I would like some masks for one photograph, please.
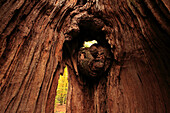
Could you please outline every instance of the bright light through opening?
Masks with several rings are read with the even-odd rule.
[[[60,75],[60,77],[58,81],[57,94],[55,98],[55,100],[54,113],[65,113],[66,111],[66,104],[67,96],[68,82],[68,74],[67,65],[64,70],[64,71],[63,75]]]
[[[85,47],[89,47],[94,44],[95,44],[99,43],[95,40],[91,40],[93,41],[85,41],[83,45]]]

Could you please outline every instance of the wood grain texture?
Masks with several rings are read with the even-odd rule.
[[[64,63],[68,64],[70,75],[70,82],[67,105],[67,112],[78,113],[95,113],[93,112],[102,113],[167,113],[170,111],[169,98],[169,84],[170,62],[169,58],[170,54],[170,50],[169,45],[170,41],[169,37],[170,33],[169,22],[170,17],[169,12],[170,5],[168,0],[82,0],[1,0],[0,3],[0,85],[0,112],[3,113],[49,113],[54,112],[54,102],[59,75],[63,70]],[[106,40],[110,47],[113,54],[113,63],[107,76],[100,80],[97,85],[90,88],[82,86],[76,72],[76,61],[74,55],[70,54],[63,60],[63,43],[67,41],[70,48],[70,53],[79,48],[78,41],[82,42],[86,38],[81,39],[77,38],[82,31],[91,27],[95,33],[97,31],[104,32],[105,36],[104,39],[95,37],[98,41],[102,40]],[[69,44],[75,43],[73,46]]]

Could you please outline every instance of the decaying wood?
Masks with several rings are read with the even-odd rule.
[[[1,0],[0,3],[0,86],[0,112],[5,113],[14,113],[18,112],[37,113],[44,112],[49,113],[53,112],[58,79],[65,63],[69,66],[69,80],[70,84],[69,88],[67,106],[67,112],[78,113],[127,113],[166,113],[170,111],[169,98],[169,82],[170,64],[169,55],[170,51],[169,45],[170,41],[169,37],[170,33],[169,22],[170,15],[169,14],[170,5],[168,0],[84,0],[9,0]],[[81,84],[79,78],[76,73],[76,61],[74,56],[85,40],[96,39],[102,45],[108,43],[113,56],[113,60],[112,65],[107,75],[99,80],[96,80],[96,84]],[[65,54],[65,48],[64,43],[68,43],[70,53]]]
[[[78,53],[78,65],[77,63],[80,73],[81,71],[80,75],[90,77],[96,77],[100,76],[105,72],[106,72],[109,67],[111,64],[111,54],[109,50],[107,48],[97,44],[92,45],[90,48],[80,48],[79,52]]]

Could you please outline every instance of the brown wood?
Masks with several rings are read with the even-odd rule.
[[[69,80],[70,84],[68,93],[67,110],[68,113],[144,113],[166,113],[170,112],[169,97],[169,84],[170,62],[169,58],[170,54],[169,47],[170,39],[169,16],[170,5],[168,0],[83,0],[7,0],[1,0],[0,3],[0,113],[15,113],[19,112],[23,113],[38,113],[43,112],[49,113],[54,112],[54,103],[59,74],[63,72],[64,65],[67,64],[69,69]],[[77,53],[84,40],[96,39],[102,45],[106,46],[112,53],[112,64],[107,72],[102,77],[91,79],[82,78],[77,66]]]

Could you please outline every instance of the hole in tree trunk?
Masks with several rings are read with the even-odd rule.
[[[76,30],[71,28],[73,30],[70,30],[66,33],[68,37],[64,44],[63,49],[63,62],[67,64],[69,67],[73,67],[73,68],[75,75],[78,75],[81,82],[85,82],[85,83],[89,82],[89,84],[94,83],[95,83],[100,80],[99,79],[107,74],[112,61],[113,57],[110,46],[107,40],[106,39],[106,31],[103,31],[102,28],[104,25],[102,21],[98,19],[94,18],[87,18],[79,21],[78,25],[77,23],[79,29]]]
[[[90,18],[91,19],[80,20],[78,24],[78,29],[72,29],[73,28],[72,26],[70,31],[70,29],[65,33],[66,39],[63,46],[63,64],[68,66],[69,78],[68,99],[67,106],[66,110],[74,112],[72,109],[73,106],[81,109],[80,113],[81,112],[85,113],[91,111],[95,111],[99,107],[95,105],[98,97],[96,97],[95,93],[98,87],[103,93],[100,94],[105,94],[106,92],[106,83],[108,74],[114,57],[111,51],[111,48],[106,38],[106,32],[102,30],[103,26],[102,22],[98,19],[94,19],[94,20]],[[106,111],[105,96],[103,96],[103,101],[104,103],[102,105],[104,109],[101,111]],[[83,104],[88,102],[88,104],[84,105]],[[95,42],[92,44],[88,42],[90,42]],[[77,103],[79,103],[78,107]]]

